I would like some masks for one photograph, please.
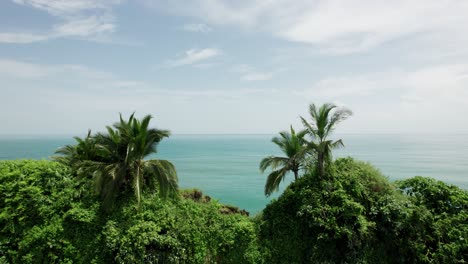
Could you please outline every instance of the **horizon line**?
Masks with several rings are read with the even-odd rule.
[[[439,133],[435,132],[372,132],[348,132],[342,133],[338,132],[333,135],[468,135],[468,132]],[[274,133],[174,133],[169,136],[250,136],[248,135],[255,136],[269,136],[278,134],[278,132]],[[0,133],[0,138],[11,137],[66,137],[73,137],[78,135],[76,134],[68,133],[32,133],[16,134],[6,133],[4,134]],[[87,133],[82,133],[77,136],[83,134]]]

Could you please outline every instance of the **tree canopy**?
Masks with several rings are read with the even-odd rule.
[[[307,145],[309,152],[314,158],[318,172],[318,176],[322,179],[325,175],[325,170],[332,161],[332,150],[344,146],[342,139],[334,140],[329,139],[329,138],[338,124],[349,117],[352,113],[349,109],[343,108],[339,108],[333,104],[327,103],[317,108],[316,104],[311,104],[309,107],[309,111],[311,122],[307,121],[307,119],[301,116],[301,120],[308,134],[311,138]]]
[[[291,125],[290,132],[284,131],[279,133],[281,137],[273,137],[272,142],[278,146],[285,155],[284,157],[269,156],[261,160],[259,168],[262,173],[269,168],[273,171],[268,175],[265,187],[265,195],[269,196],[269,195],[278,190],[280,184],[284,179],[286,175],[290,171],[294,173],[295,180],[297,180],[299,176],[299,172],[303,165],[306,152],[304,148],[306,142],[304,138],[305,134],[305,131],[299,131],[297,134]]]
[[[266,196],[275,191],[288,172],[293,172],[295,179],[278,198],[272,200],[255,218],[248,218],[245,210],[219,203],[197,190],[178,191],[176,168],[167,160],[147,159],[157,152],[157,144],[169,135],[169,131],[149,127],[151,116],[122,118],[112,126],[107,126],[105,133],[88,133],[85,138],[75,138],[76,144],[63,147],[57,151],[56,161],[0,161],[0,263],[260,263],[465,263],[468,259],[468,191],[433,179],[419,176],[392,183],[377,169],[370,164],[350,158],[332,159],[332,149],[343,145],[341,139],[335,140],[329,139],[337,124],[349,116],[351,111],[328,104],[317,107],[312,104],[309,109],[311,122],[301,118],[306,129],[296,132],[292,127],[271,140],[285,155],[265,157],[259,165],[262,172],[271,169],[265,188]],[[176,196],[180,199],[162,199]]]
[[[79,177],[93,177],[95,190],[102,198],[106,208],[111,208],[114,200],[120,194],[132,190],[139,205],[145,185],[149,189],[158,189],[161,197],[177,196],[178,183],[176,170],[172,163],[166,160],[159,160],[155,159],[145,160],[148,156],[157,152],[157,144],[164,138],[170,135],[169,131],[148,127],[152,117],[148,115],[139,120],[132,114],[127,121],[120,116],[120,120],[112,126],[106,126],[107,133],[98,133],[93,135],[89,132],[85,139],[75,138],[78,144],[61,147],[56,153],[62,155],[55,159],[74,168]]]

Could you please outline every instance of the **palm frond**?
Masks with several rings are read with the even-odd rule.
[[[305,141],[307,151],[311,156],[321,174],[323,174],[325,167],[332,162],[332,150],[344,146],[341,139],[334,142],[327,139],[334,130],[337,124],[349,117],[353,113],[349,110],[344,108],[338,108],[335,104],[327,103],[317,108],[313,103],[309,107],[309,112],[312,123],[309,123],[303,116],[301,119],[307,134],[311,137],[311,141]]]
[[[298,172],[304,165],[305,156],[307,155],[306,146],[307,142],[304,138],[308,131],[302,130],[297,133],[291,125],[289,131],[283,131],[279,133],[280,137],[274,137],[272,140],[281,150],[285,155],[285,157],[268,156],[260,161],[259,168],[262,173],[269,169],[273,170],[272,171],[267,178],[265,189],[265,194],[268,196],[274,191],[278,189],[279,184],[289,170],[295,173],[295,178],[299,177]]]
[[[95,191],[101,196],[104,208],[110,208],[116,197],[122,192],[133,190],[139,205],[142,198],[143,189],[147,185],[151,187],[158,187],[161,196],[177,196],[177,175],[174,167],[169,161],[161,160],[144,161],[144,157],[156,152],[156,146],[162,139],[170,135],[170,131],[151,128],[150,130],[149,125],[152,118],[150,114],[139,120],[132,113],[128,119],[124,119],[121,113],[118,121],[111,126],[106,126],[107,133],[99,133],[92,135],[88,130],[88,136],[84,138],[75,137],[76,145],[68,145],[58,149],[56,153],[61,155],[53,158],[59,161],[69,165],[76,170],[78,177],[93,178]]]
[[[350,116],[352,115],[352,111],[346,108],[338,108],[333,114],[330,119],[326,132],[325,136],[328,136],[334,130],[336,125],[345,120]]]
[[[300,118],[302,123],[305,128],[305,129],[309,135],[313,138],[314,138],[318,137],[317,132],[317,131],[316,127],[308,122],[305,118],[301,116]]]
[[[344,147],[344,143],[343,143],[342,139],[338,139],[340,140],[336,140],[336,141],[331,143],[331,147],[332,149],[336,149]]]
[[[283,181],[288,171],[286,168],[282,168],[272,172],[268,175],[267,180],[265,185],[265,189],[264,191],[266,196],[268,196],[279,189],[279,184],[280,186],[281,181]]]
[[[174,197],[178,196],[178,180],[176,170],[173,164],[166,160],[149,160],[144,163],[145,168],[144,172],[148,177],[149,181],[157,184],[159,188],[159,194],[163,197]]]
[[[309,104],[309,113],[313,120],[317,120],[318,118],[318,112],[316,107],[315,104],[311,104],[310,106]]]
[[[262,173],[268,169],[269,168],[273,169],[271,170],[275,170],[278,168],[282,167],[287,166],[289,158],[281,157],[269,156],[261,160],[259,168]]]
[[[305,140],[305,136],[306,136],[308,132],[306,129],[302,129],[304,130],[300,130],[299,133],[298,131],[296,135],[297,137],[303,139],[301,140]]]

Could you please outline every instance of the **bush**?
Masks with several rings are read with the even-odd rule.
[[[467,259],[468,227],[466,209],[468,205],[467,192],[453,186],[420,177],[398,183],[399,190],[392,184],[377,170],[367,163],[356,161],[351,158],[337,159],[331,167],[326,181],[319,181],[314,173],[310,173],[291,184],[278,199],[271,202],[256,220],[259,226],[259,238],[263,254],[267,263],[430,263],[461,263]]]
[[[0,200],[0,224],[2,228],[0,232],[0,253],[10,262],[22,262],[26,263],[39,262],[51,263],[69,260],[75,252],[74,248],[68,241],[64,240],[64,231],[61,224],[62,214],[70,208],[76,185],[67,168],[55,162],[23,160],[19,161],[0,161],[0,192],[2,196]]]
[[[434,179],[419,176],[396,183],[402,192],[409,196],[413,203],[429,211],[432,218],[426,225],[427,232],[426,237],[427,252],[425,252],[429,259],[439,263],[465,263],[468,259],[468,192],[457,187]]]
[[[221,204],[195,189],[181,192],[181,199],[163,200],[155,192],[145,191],[140,207],[130,192],[118,197],[113,212],[102,210],[100,199],[92,193],[92,183],[89,179],[77,180],[67,166],[51,161],[0,161],[0,259],[0,263],[464,263],[468,258],[468,193],[460,188],[428,178],[417,177],[392,184],[377,170],[367,163],[346,158],[336,160],[331,167],[326,181],[319,181],[315,174],[310,173],[291,184],[277,200],[273,200],[254,220],[249,219],[246,212],[235,207]]]
[[[266,261],[270,263],[339,262],[357,262],[366,256],[362,254],[377,225],[366,214],[372,209],[381,197],[394,192],[393,188],[380,173],[368,164],[348,159],[341,159],[334,164],[327,181],[319,181],[315,174],[309,174],[290,185],[276,201],[272,201],[266,208],[260,221],[260,239],[265,252]]]
[[[222,214],[223,205],[197,194],[198,202],[191,199],[171,200],[161,200],[155,192],[146,192],[142,204],[138,207],[134,197],[130,195],[119,197],[117,207],[110,213],[100,209],[100,199],[92,194],[89,180],[77,181],[66,167],[55,162],[23,160],[21,161],[0,161],[0,190],[2,194],[0,201],[0,262],[21,263],[154,263],[259,263],[260,256],[257,246],[255,225],[249,218],[238,213]]]

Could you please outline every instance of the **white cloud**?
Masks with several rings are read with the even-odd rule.
[[[25,62],[14,60],[10,60],[0,59],[0,76],[9,76],[17,78],[38,78],[43,77],[49,74],[51,70],[46,67],[41,66]]]
[[[388,72],[383,73],[373,73],[354,76],[350,76],[330,77],[322,79],[313,84],[312,87],[307,89],[294,91],[294,93],[311,99],[315,97],[336,98],[351,96],[368,96],[373,95],[380,90],[385,89],[392,89],[392,85],[395,85],[396,76],[399,76],[396,78],[401,78],[400,73]]]
[[[170,13],[195,18],[211,24],[235,26],[242,29],[264,31],[281,38],[296,42],[311,44],[325,52],[342,54],[367,50],[383,43],[411,35],[424,34],[451,36],[466,34],[468,27],[468,2],[461,0],[396,0],[392,1],[374,0],[347,1],[343,0],[314,1],[304,0],[291,2],[287,0],[266,1],[262,0],[253,1],[203,0],[196,0],[189,3],[181,0],[168,3],[164,1],[153,1],[147,0],[146,3],[156,9],[163,9]],[[464,38],[457,46],[462,47],[468,45],[468,38]]]
[[[464,122],[460,122],[459,118],[468,115],[468,64],[440,64],[407,71],[397,70],[391,70],[383,72],[368,73],[326,78],[313,83],[308,89],[295,89],[292,94],[297,98],[301,98],[310,102],[330,102],[337,101],[344,102],[355,114],[350,125],[351,130],[372,133],[376,132],[395,133],[468,133],[468,128]],[[444,128],[450,127],[449,132]]]
[[[271,73],[249,73],[242,76],[241,75],[241,80],[244,81],[261,81],[270,80],[273,76],[273,74]]]
[[[310,88],[302,89],[295,89],[293,93],[310,99],[320,97],[329,100],[333,100],[337,98],[369,98],[373,96],[381,99],[387,96],[392,96],[404,103],[418,103],[422,102],[429,103],[468,103],[468,64],[440,64],[442,65],[427,66],[419,69],[403,71],[401,70],[392,70],[380,72],[357,74],[350,76],[329,77],[316,81]]]
[[[451,102],[468,104],[468,64],[451,64],[447,65],[440,65],[426,68],[410,73],[402,79],[402,84],[409,88],[402,96],[402,99],[409,103],[428,102]]]
[[[100,17],[92,16],[87,18],[77,20],[73,20],[68,22],[64,24],[58,25],[54,27],[54,32],[59,36],[76,36],[85,37],[94,35],[98,35],[106,33],[111,33],[115,31],[115,24],[107,22]]]
[[[42,41],[46,40],[50,37],[46,35],[35,34],[25,33],[0,33],[0,43],[13,43],[24,44]]]
[[[220,50],[213,48],[207,48],[203,49],[192,49],[185,51],[184,55],[177,59],[169,61],[166,64],[167,67],[176,67],[194,64],[200,62],[208,60],[220,55],[222,53]]]
[[[241,85],[232,89],[193,89],[189,86],[177,89],[160,89],[158,85],[144,80],[123,79],[119,75],[82,65],[60,64],[41,64],[37,62],[0,59],[0,78],[4,87],[0,101],[0,123],[9,123],[1,133],[15,133],[19,131],[29,131],[34,126],[34,133],[85,133],[88,128],[100,129],[114,120],[119,112],[128,113],[134,111],[142,115],[148,113],[155,114],[158,126],[171,129],[176,133],[269,133],[282,130],[290,124],[299,125],[298,115],[307,115],[307,105],[312,102],[342,102],[355,113],[350,121],[343,124],[339,132],[444,132],[449,125],[451,132],[468,132],[465,122],[459,122],[462,117],[468,115],[468,64],[444,64],[405,71],[399,70],[325,78],[314,83],[308,89],[292,91],[290,87],[260,89],[251,86],[245,87]],[[233,72],[254,69],[248,65],[233,66]],[[16,119],[9,116],[14,111]],[[70,116],[73,116],[74,122],[70,123]],[[41,116],[48,116],[46,121]]]
[[[1,59],[0,64],[0,78],[4,87],[0,101],[0,106],[5,111],[0,111],[0,123],[9,123],[0,133],[10,134],[31,131],[36,134],[70,134],[85,133],[89,127],[97,132],[117,118],[119,112],[126,114],[136,111],[139,116],[149,113],[156,115],[156,123],[158,127],[171,129],[176,133],[229,133],[268,131],[261,122],[279,117],[270,117],[268,113],[274,103],[275,91],[240,87],[228,90],[211,88],[203,89],[169,89],[160,89],[157,84],[140,80],[122,79],[119,75],[95,69],[82,65],[43,64],[34,62]],[[260,104],[260,115],[251,115]],[[269,95],[269,100],[260,100],[265,94]],[[11,112],[15,112],[15,118],[11,118]],[[216,128],[209,127],[216,123]],[[72,116],[74,122],[69,122]],[[178,110],[173,112],[176,105]],[[278,121],[271,123],[278,125]],[[284,122],[288,122],[286,117]]]
[[[75,0],[71,1],[67,0],[12,0],[16,3],[24,6],[38,9],[46,12],[61,19],[64,22],[54,25],[50,30],[40,33],[18,32],[0,32],[0,43],[14,43],[23,44],[44,41],[57,38],[68,37],[77,37],[94,41],[97,37],[114,32],[116,27],[112,13],[112,7],[122,1],[116,0]]]
[[[121,3],[121,0],[72,0],[74,1],[66,0],[13,0],[15,3],[39,9],[47,12],[52,15],[60,17],[66,17],[80,15],[85,11],[104,10],[108,9],[113,5]]]
[[[12,77],[16,79],[23,79],[36,80],[40,79],[45,80],[59,76],[66,76],[69,80],[84,79],[88,80],[91,79],[95,81],[100,80],[105,80],[107,81],[112,80],[116,77],[113,74],[103,71],[96,70],[82,65],[65,64],[59,65],[38,64],[32,62],[7,59],[0,59],[0,76],[7,77]]]
[[[212,28],[207,25],[202,23],[197,23],[199,24],[185,24],[183,27],[183,28],[185,31],[194,32],[204,33],[208,33],[212,31]]]
[[[240,64],[232,67],[231,66],[230,72],[237,73],[241,74],[240,75],[240,80],[243,81],[264,81],[272,79],[274,75],[274,72],[263,72],[259,71],[254,67],[250,65],[244,64]]]
[[[230,71],[234,73],[242,73],[251,72],[255,70],[255,68],[250,65],[246,64],[239,64],[231,67]]]

